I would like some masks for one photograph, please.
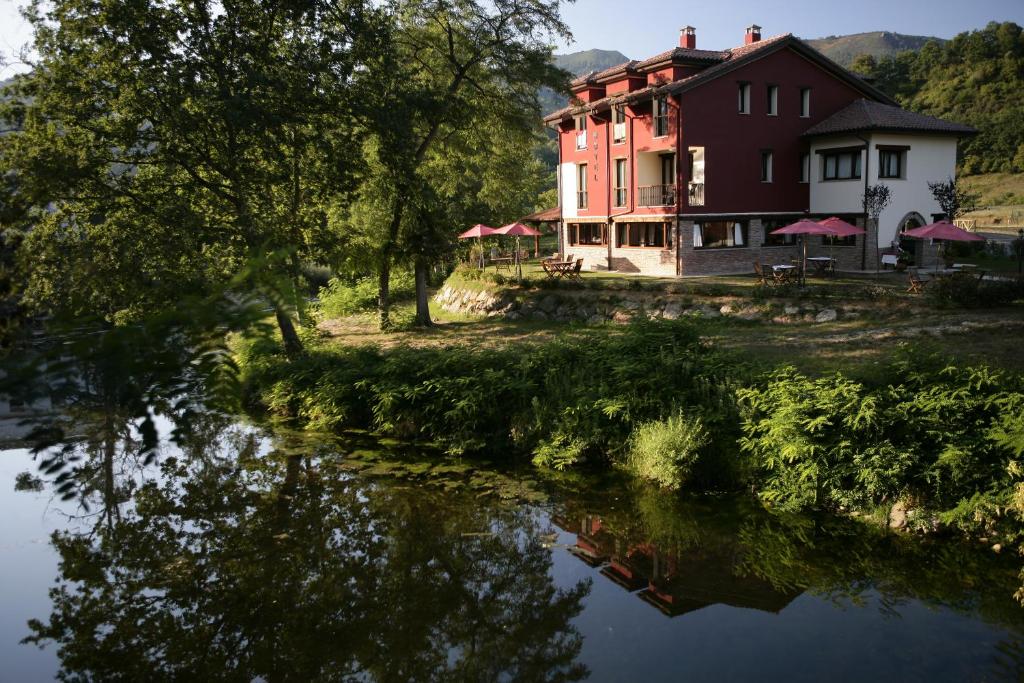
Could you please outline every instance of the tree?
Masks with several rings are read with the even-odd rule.
[[[891,190],[887,185],[880,184],[866,187],[863,196],[863,205],[866,216],[874,223],[875,229],[876,264],[878,263],[879,241],[879,220],[882,213],[891,203]]]
[[[116,0],[58,0],[29,10],[39,58],[30,74],[18,80],[4,114],[21,129],[3,138],[2,161],[13,171],[32,208],[22,261],[27,301],[40,310],[58,308],[77,313],[99,312],[109,319],[124,310],[129,318],[161,305],[170,307],[179,293],[229,279],[248,260],[266,264],[238,286],[269,296],[286,349],[293,354],[302,349],[290,315],[301,305],[295,287],[302,259],[316,259],[330,248],[324,205],[329,197],[350,187],[355,158],[348,121],[362,73],[356,68],[376,42],[378,13],[362,0],[242,0],[221,5],[207,0],[127,3]]]
[[[394,7],[395,33],[390,52],[378,67],[377,106],[369,109],[377,114],[366,121],[379,164],[387,179],[373,181],[378,188],[386,188],[385,197],[374,199],[378,206],[386,205],[388,216],[375,258],[379,280],[378,310],[382,329],[390,325],[389,275],[397,258],[411,260],[417,280],[417,323],[431,325],[425,293],[427,271],[440,255],[450,250],[453,232],[446,201],[453,183],[465,170],[466,153],[483,156],[502,145],[502,137],[516,139],[539,128],[538,87],[546,85],[564,90],[568,75],[551,64],[550,38],[569,34],[559,15],[557,2],[546,0],[503,0],[486,4],[472,0],[451,3],[444,0],[405,0]],[[482,141],[483,147],[468,144]]]
[[[946,181],[928,182],[929,189],[948,220],[952,221],[971,211],[975,210],[977,206],[978,195],[970,192],[950,176]]]

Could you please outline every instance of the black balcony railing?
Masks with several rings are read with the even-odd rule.
[[[588,194],[586,190],[577,192],[577,208],[582,209],[587,208],[588,204]]]
[[[676,187],[673,183],[668,185],[660,185],[642,186],[638,187],[638,205],[643,207],[664,206],[676,206]]]
[[[688,184],[688,206],[702,206],[705,204],[704,191],[704,183],[696,183],[692,182]]]

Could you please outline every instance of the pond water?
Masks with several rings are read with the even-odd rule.
[[[497,680],[688,681],[737,680],[1018,680],[1024,672],[1024,611],[1014,599],[1019,562],[949,541],[928,544],[843,520],[771,515],[745,497],[679,498],[610,475],[543,480],[533,471],[490,469],[393,449],[371,442],[274,434],[212,418],[177,447],[166,446],[146,464],[125,440],[91,439],[71,448],[67,468],[43,476],[24,448],[0,452],[0,605],[0,680],[51,680],[58,675],[91,679],[492,681]],[[74,473],[70,501],[54,494],[60,472]]]

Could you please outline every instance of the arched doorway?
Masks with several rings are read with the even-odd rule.
[[[917,212],[908,212],[900,221],[897,228],[896,239],[901,252],[910,256],[914,265],[921,265],[923,261],[924,249],[924,240],[906,237],[902,234],[907,230],[923,226],[927,224],[924,218]]]

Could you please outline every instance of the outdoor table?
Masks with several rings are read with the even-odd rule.
[[[564,276],[573,269],[576,261],[544,261],[543,264],[544,269],[547,276],[552,279],[558,279]]]
[[[797,266],[788,264],[776,264],[772,265],[772,269],[776,271],[785,271],[792,270],[797,268]]]
[[[977,268],[977,264],[967,263],[954,263],[951,267],[955,270],[969,269],[973,269]]]
[[[834,259],[826,256],[824,257],[811,257],[807,258],[807,262],[812,264],[815,268],[815,275],[825,276],[834,263]]]
[[[504,267],[511,271],[512,267],[514,263],[514,257],[508,256],[510,257],[498,257],[489,259],[489,262],[495,266],[496,271],[503,267]]]

